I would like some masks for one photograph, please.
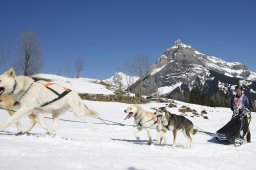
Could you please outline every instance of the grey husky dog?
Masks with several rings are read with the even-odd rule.
[[[162,107],[155,109],[156,111],[157,121],[158,125],[157,127],[158,133],[161,133],[165,131],[169,130],[173,132],[173,148],[175,148],[176,142],[177,131],[180,130],[182,130],[184,135],[188,140],[186,147],[187,148],[191,148],[192,136],[192,135],[196,134],[197,130],[198,129],[194,129],[194,126],[192,122],[188,119],[182,116],[172,114],[165,108],[167,107]]]

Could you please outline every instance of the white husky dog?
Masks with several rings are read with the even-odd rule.
[[[146,129],[148,136],[149,139],[148,144],[152,144],[151,128],[156,128],[157,124],[157,118],[154,112],[150,112],[146,111],[141,107],[137,105],[131,105],[124,110],[125,113],[129,113],[128,114],[125,119],[125,120],[131,118],[129,117],[133,117],[135,121],[134,123],[136,126],[136,128],[134,130],[134,136],[135,136],[138,141],[139,139],[138,133],[143,129]],[[157,139],[158,143],[160,143],[160,138],[161,138],[164,136],[159,136],[158,134]],[[165,137],[164,138],[164,140],[166,140]]]
[[[92,110],[85,107],[81,99],[76,92],[68,90],[58,85],[44,81],[38,81],[36,82],[32,79],[26,76],[16,76],[15,72],[12,68],[0,75],[0,95],[5,94],[11,95],[19,106],[17,112],[10,117],[10,118],[0,125],[0,130],[3,130],[8,127],[12,124],[18,122],[22,117],[27,116],[33,113],[38,117],[38,120],[41,125],[49,134],[53,136],[56,134],[55,131],[57,127],[57,121],[59,120],[59,116],[70,108],[79,119],[87,121],[91,127],[95,128],[94,124],[93,124],[88,120],[87,116],[91,115],[95,116],[99,114]],[[53,121],[53,128],[48,127],[44,119],[44,113],[52,113]]]
[[[5,109],[9,114],[11,116],[15,114],[15,109],[17,109],[14,105],[16,101],[14,101],[14,99],[9,95],[1,95],[0,98],[0,109]],[[26,130],[22,130],[22,127],[20,122],[18,120],[16,123],[17,128],[18,132],[17,135],[20,134],[28,132],[30,132],[32,128],[33,128],[36,123],[36,117],[33,113],[28,116],[31,122],[29,127]]]

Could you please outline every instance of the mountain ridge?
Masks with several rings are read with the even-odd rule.
[[[178,100],[189,101],[191,96],[190,94],[192,90],[197,88],[202,94],[210,96],[219,93],[223,95],[231,96],[236,85],[239,84],[244,86],[246,94],[253,99],[255,99],[256,84],[256,73],[251,71],[246,65],[236,62],[228,62],[213,56],[208,56],[194,49],[189,45],[184,44],[178,39],[173,46],[169,48],[157,59],[156,63],[152,65],[146,75],[131,86],[130,90],[135,93],[140,93],[151,96],[157,96],[170,97]]]

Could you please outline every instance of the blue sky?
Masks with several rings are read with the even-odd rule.
[[[157,58],[179,38],[185,43],[190,45],[195,49],[203,53],[215,56],[227,61],[234,62],[241,62],[256,72],[256,1],[250,0],[192,0],[91,0],[1,0],[0,5],[0,40],[4,40],[7,37],[12,37],[17,40],[24,31],[30,30],[36,33],[41,44],[42,51],[44,58],[44,73],[61,73],[65,74],[73,67],[72,62],[79,56],[84,57],[86,65],[84,71],[80,74],[84,77],[103,79],[110,77],[115,72],[122,70],[124,59],[128,60],[133,57],[139,54],[147,55],[150,59],[152,64],[156,62]],[[71,76],[75,76],[74,72]]]

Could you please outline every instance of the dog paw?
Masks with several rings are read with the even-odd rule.
[[[56,136],[56,132],[51,132],[53,133],[47,132],[46,135],[52,138],[54,138]]]
[[[168,142],[164,141],[160,144],[166,145],[167,143]]]
[[[27,130],[23,130],[20,132],[18,133],[24,134],[28,134],[30,132]]]
[[[19,136],[24,134],[21,130],[19,133],[18,131],[15,135],[15,136]]]

